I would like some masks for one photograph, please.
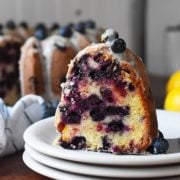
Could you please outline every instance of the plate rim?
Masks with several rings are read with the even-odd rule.
[[[97,178],[92,179],[92,177],[90,177],[82,175],[75,174],[68,172],[66,172],[54,169],[55,168],[51,168],[40,163],[36,161],[32,158],[30,156],[26,151],[24,151],[22,157],[22,159],[26,166],[30,168],[31,170],[35,171],[35,172],[47,177],[55,179],[59,179],[66,180],[70,178],[69,176],[71,176],[71,180],[73,178],[75,180],[84,180],[85,177],[88,180],[103,180],[103,179],[99,177]]]
[[[179,176],[180,174],[180,164],[176,165],[170,165],[162,166],[156,167],[158,166],[150,167],[135,167],[119,166],[115,167],[111,166],[108,167],[104,165],[105,166],[100,166],[89,164],[85,164],[74,162],[63,160],[58,159],[53,157],[50,157],[38,152],[26,144],[25,145],[25,151],[29,154],[31,158],[40,163],[49,167],[68,172],[72,173],[85,175],[102,177],[111,178],[135,178],[133,177],[140,178],[158,178],[175,176]],[[103,171],[103,176],[102,174]]]
[[[179,163],[180,161],[180,152],[176,153],[168,154],[148,155],[118,155],[110,154],[104,153],[87,151],[79,150],[69,150],[61,148],[60,147],[58,151],[52,151],[57,149],[54,148],[58,146],[51,146],[48,144],[44,142],[39,140],[41,142],[41,146],[39,146],[38,141],[35,137],[31,136],[31,139],[29,135],[29,134],[33,135],[32,134],[33,129],[37,126],[41,126],[42,128],[43,123],[50,123],[50,121],[55,122],[51,119],[55,117],[50,117],[35,123],[26,129],[23,136],[26,143],[34,149],[41,153],[54,157],[67,160],[85,163],[109,165],[122,165],[131,166],[135,165],[138,166],[142,166],[146,165],[149,166],[153,165],[172,164]],[[79,159],[79,154],[81,151],[81,159]],[[97,160],[98,157],[102,158],[100,159],[102,160]],[[157,110],[157,112],[160,111],[164,111],[162,110]],[[86,157],[91,155],[91,158]],[[129,163],[130,159],[133,162]],[[145,157],[146,161],[144,159]]]

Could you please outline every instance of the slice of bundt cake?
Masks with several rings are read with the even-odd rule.
[[[135,154],[144,152],[152,143],[154,138],[158,138],[157,122],[155,108],[148,79],[141,59],[126,47],[124,40],[119,38],[117,33],[112,30],[108,30],[103,34],[102,38],[105,43],[93,44],[78,53],[78,54],[70,63],[66,82],[62,84],[62,90],[61,101],[56,111],[55,120],[55,125],[57,129],[61,134],[57,142],[61,146],[68,149],[85,149],[93,151],[104,151],[119,154]]]
[[[44,61],[41,50],[41,45],[39,41],[35,38],[34,37],[30,37],[25,43],[23,47],[21,49],[21,57],[19,63],[20,80],[21,84],[21,95],[23,96],[29,94],[34,94],[41,95],[45,94],[45,79],[43,69],[43,61]]]
[[[24,95],[31,94],[35,94],[43,96],[46,100],[50,101],[59,100],[60,92],[61,88],[59,83],[64,82],[65,76],[67,72],[68,66],[67,66],[72,58],[76,55],[76,52],[69,40],[62,37],[58,35],[54,35],[40,42],[37,38],[33,37],[28,38],[24,45],[21,49],[21,57],[19,62],[19,66],[21,86],[21,94]]]

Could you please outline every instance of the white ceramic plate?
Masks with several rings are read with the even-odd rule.
[[[78,150],[69,150],[62,148],[59,146],[53,146],[52,143],[56,136],[58,135],[55,130],[53,123],[53,117],[40,121],[34,124],[27,129],[24,134],[24,139],[26,143],[36,150],[47,155],[62,159],[80,162],[87,163],[99,164],[108,165],[120,165],[133,166],[156,165],[169,164],[176,163],[180,163],[180,140],[177,138],[180,138],[180,113],[169,112],[161,110],[157,110],[157,114],[158,118],[159,128],[163,133],[166,138],[170,139],[170,148],[167,154],[151,155],[115,155],[106,153],[94,152]]]
[[[138,166],[140,167],[116,166],[110,166],[96,165],[79,163],[60,159],[51,157],[38,152],[34,150],[29,146],[26,143],[25,148],[26,152],[36,161],[42,164],[56,169],[79,174],[94,176],[119,178],[155,178],[162,177],[175,176],[180,175],[180,164],[163,166],[155,166],[151,167],[145,166],[147,167]]]
[[[39,163],[31,158],[28,154],[29,153],[25,152],[23,154],[23,160],[26,165],[31,169],[36,172],[47,177],[60,180],[110,180],[106,178],[104,178],[96,177],[80,175],[71,173],[70,172],[66,172],[51,168],[40,163]]]

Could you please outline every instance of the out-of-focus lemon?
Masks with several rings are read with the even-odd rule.
[[[165,104],[164,107],[166,110],[170,110],[180,112],[180,88],[178,88],[171,90],[167,95],[165,100]]]
[[[180,70],[178,71],[177,71],[171,75],[170,79],[168,80],[167,87],[166,86],[167,93],[176,88],[177,90],[177,88],[180,89]]]

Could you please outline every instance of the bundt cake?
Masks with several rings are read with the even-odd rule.
[[[158,134],[156,114],[154,103],[151,93],[149,82],[142,60],[129,49],[127,48],[124,40],[118,37],[118,33],[109,29],[102,36],[104,43],[90,45],[78,53],[76,57],[71,61],[66,78],[66,82],[61,85],[62,89],[61,100],[56,111],[55,118],[55,126],[60,135],[54,142],[67,149],[83,149],[93,151],[103,151],[116,154],[136,154],[145,152],[149,149],[152,153],[165,152],[168,147],[167,141],[162,138],[165,146],[162,151],[157,150],[157,148],[152,146],[154,139],[158,139],[159,133]]]
[[[44,61],[42,53],[41,45],[39,41],[36,38],[32,37],[25,42],[25,43],[21,49],[21,57],[19,63],[20,80],[21,84],[21,95],[23,96],[29,94],[34,94],[41,95],[45,94],[45,85],[44,69],[43,67]]]
[[[32,37],[27,40],[21,50],[21,58],[19,63],[21,87],[21,94],[24,95],[31,94],[35,94],[43,96],[46,100],[51,101],[59,99],[61,89],[59,84],[64,81],[67,70],[67,66],[72,58],[74,57],[76,53],[75,49],[73,49],[71,44],[69,40],[62,37],[58,35],[53,35],[41,42],[36,39],[37,38]]]
[[[59,99],[61,89],[60,87],[60,83],[64,81],[65,81],[65,76],[67,72],[69,61],[76,55],[76,51],[73,47],[69,39],[58,35],[54,35],[49,37],[49,38],[42,42],[43,54],[45,60],[46,88],[46,99],[51,100]]]
[[[19,83],[18,63],[18,62],[20,55],[20,48],[22,44],[22,40],[17,37],[10,35],[2,35],[4,36],[0,36],[0,97],[4,99],[4,102],[8,105],[13,105],[20,96]]]

